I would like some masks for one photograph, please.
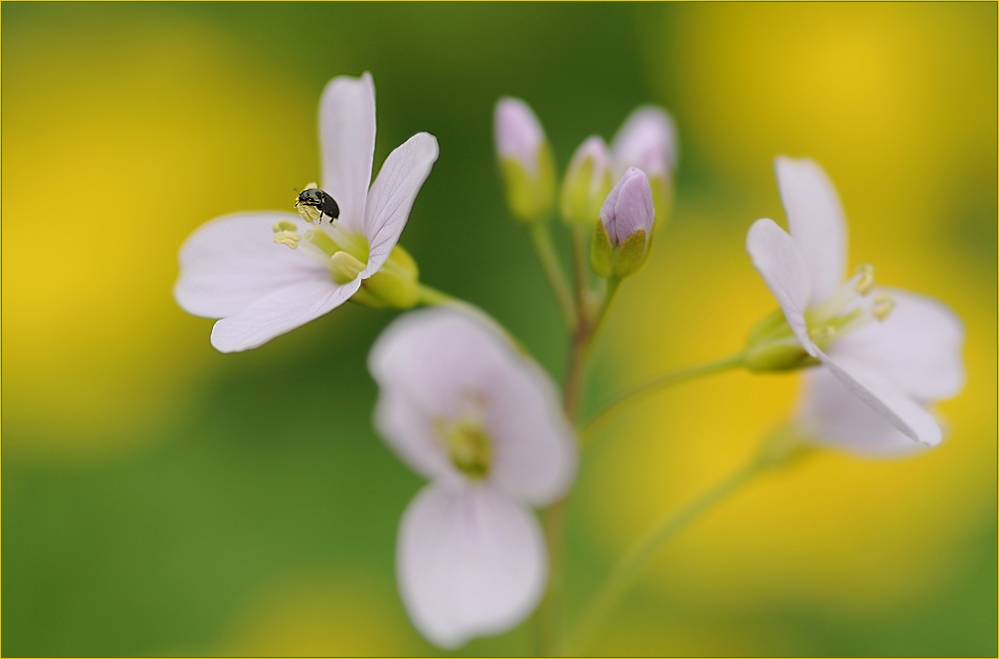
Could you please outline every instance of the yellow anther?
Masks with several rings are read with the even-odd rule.
[[[872,316],[880,322],[884,322],[889,317],[896,305],[895,299],[888,295],[877,295],[873,301],[871,311]]]
[[[861,264],[857,269],[858,280],[853,288],[864,297],[872,290],[875,282],[874,267],[869,264]]]
[[[296,231],[297,227],[294,222],[286,220],[280,220],[273,225],[272,229],[274,233],[287,232],[291,232]]]
[[[313,223],[317,223],[321,218],[321,212],[316,207],[304,204],[295,203],[295,207],[299,214],[306,222]]]
[[[332,274],[334,281],[339,284],[345,284],[356,279],[359,274],[364,270],[365,264],[347,252],[343,251],[338,251],[332,255],[330,259]]]
[[[296,249],[301,238],[297,232],[286,230],[279,230],[274,237],[274,242],[277,244],[282,244],[287,246],[292,249]]]

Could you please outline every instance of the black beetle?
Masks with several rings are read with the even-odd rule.
[[[306,206],[311,207],[319,211],[320,217],[320,222],[324,215],[329,217],[331,222],[339,217],[340,211],[339,207],[333,197],[323,190],[316,188],[308,188],[299,193],[296,203],[296,207],[301,206]]]

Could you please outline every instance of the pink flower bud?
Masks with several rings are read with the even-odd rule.
[[[542,126],[529,106],[522,100],[510,97],[504,97],[499,100],[495,108],[494,121],[494,136],[497,153],[502,160],[508,158],[516,160],[527,173],[533,176],[538,172],[538,153],[546,139]]]
[[[613,246],[621,245],[639,230],[644,230],[647,236],[651,235],[655,218],[651,187],[645,172],[633,167],[628,169],[608,195],[600,211],[600,218]]]
[[[646,105],[638,108],[628,117],[614,138],[611,148],[613,156],[615,174],[621,174],[629,167],[636,167],[643,170],[650,178],[668,179],[676,164],[677,150],[674,124],[668,113],[658,106]]]

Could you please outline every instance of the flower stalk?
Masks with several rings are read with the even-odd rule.
[[[624,408],[660,390],[679,383],[729,370],[743,366],[745,353],[741,352],[724,358],[675,370],[651,379],[634,387],[620,395],[592,418],[582,429],[579,434],[580,441],[585,445],[596,431],[613,416]]]
[[[567,655],[578,656],[583,652],[593,635],[625,594],[635,578],[662,546],[695,521],[766,471],[786,464],[799,453],[803,446],[802,440],[793,429],[781,428],[767,437],[751,460],[743,467],[677,511],[666,515],[639,539],[632,546],[617,564],[594,598],[578,624],[576,636],[567,648]]]

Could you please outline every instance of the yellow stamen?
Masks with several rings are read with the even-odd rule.
[[[365,267],[365,263],[360,261],[346,251],[338,251],[332,255],[330,259],[332,274],[334,281],[339,284],[345,284],[356,279]]]
[[[895,299],[888,295],[879,295],[874,298],[871,310],[871,314],[880,322],[884,322],[889,317],[896,305]]]
[[[867,264],[861,264],[857,269],[857,274],[859,278],[853,288],[863,296],[869,294],[873,287],[875,282],[874,271],[873,265]]]
[[[295,231],[297,227],[294,222],[286,220],[280,220],[273,225],[272,229],[274,233],[286,232],[290,232]]]
[[[439,419],[434,422],[435,429],[447,448],[452,464],[460,471],[470,478],[477,479],[485,477],[489,472],[491,464],[491,443],[488,436],[477,421],[465,418],[452,423]]]
[[[300,238],[299,234],[293,231],[281,230],[274,235],[274,242],[277,244],[282,244],[287,246],[292,249],[296,249],[301,238]]]

